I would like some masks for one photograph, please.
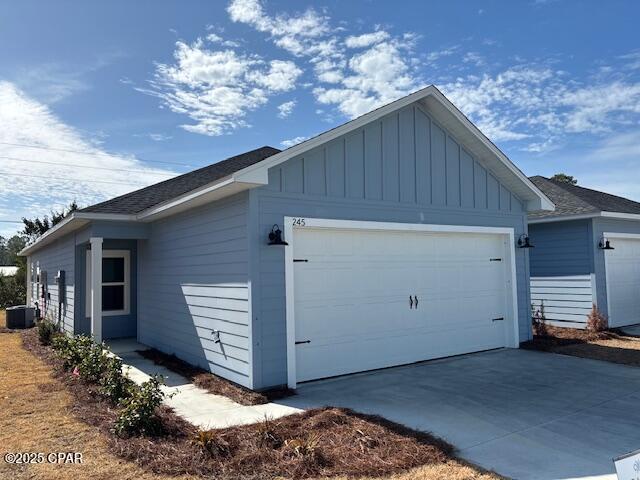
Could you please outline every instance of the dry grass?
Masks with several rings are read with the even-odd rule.
[[[620,333],[613,331],[594,333],[583,330],[547,326],[547,336],[534,336],[534,340],[521,344],[525,348],[599,360],[634,366],[640,366],[640,338],[626,336]]]
[[[181,422],[168,412],[161,413],[169,435],[160,438],[138,437],[124,440],[113,436],[106,427],[112,420],[114,412],[81,384],[73,381],[48,363],[55,361],[48,349],[38,346],[34,330],[22,334],[4,333],[0,335],[0,429],[1,453],[21,451],[44,452],[83,452],[83,465],[31,465],[24,467],[0,463],[0,478],[37,479],[94,479],[245,478],[306,477],[325,478],[330,475],[345,479],[365,475],[396,480],[431,480],[442,479],[493,480],[501,477],[482,472],[453,458],[446,444],[428,435],[410,431],[384,420],[337,409],[324,409],[261,424],[215,431],[213,455],[194,444],[195,430]],[[312,432],[321,433],[315,443]],[[42,357],[38,359],[26,346]]]
[[[291,395],[293,392],[285,388],[266,391],[264,392],[255,392],[190,364],[178,358],[174,355],[169,355],[154,349],[142,350],[138,352],[142,356],[179,374],[187,378],[196,385],[214,394],[225,396],[238,403],[244,405],[256,405],[269,403],[271,401]]]
[[[123,479],[167,479],[176,477],[165,477],[151,474],[135,464],[119,458],[110,452],[107,439],[95,428],[77,419],[72,413],[73,397],[58,380],[53,377],[51,367],[35,357],[22,347],[21,335],[14,333],[1,333],[0,338],[0,433],[0,453],[11,452],[83,452],[83,465],[63,465],[37,464],[25,466],[11,465],[0,460],[0,478],[15,479],[44,479],[61,480],[118,478]]]

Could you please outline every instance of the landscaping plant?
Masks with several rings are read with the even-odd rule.
[[[100,393],[107,398],[114,404],[118,404],[124,400],[130,393],[134,386],[133,382],[126,377],[122,372],[123,363],[121,359],[112,356],[106,358],[105,367],[100,382]]]
[[[596,333],[602,332],[608,329],[608,319],[597,307],[594,302],[590,313],[587,318],[587,330]]]
[[[55,323],[48,319],[43,319],[37,323],[37,327],[39,340],[41,344],[46,346],[51,345],[55,335],[58,331],[57,326]]]
[[[541,300],[540,308],[536,310],[534,305],[532,303],[532,323],[533,331],[534,335],[539,336],[547,336],[548,334],[546,322],[546,318],[545,311],[544,302],[545,301]]]
[[[160,406],[165,396],[160,387],[162,383],[162,376],[154,375],[150,379],[139,386],[130,389],[130,395],[124,398],[121,402],[122,409],[118,414],[114,427],[114,430],[118,435],[123,436],[134,434],[152,434],[156,432],[159,426],[155,413],[156,408]]]

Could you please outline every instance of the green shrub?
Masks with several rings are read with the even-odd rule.
[[[54,349],[63,362],[63,368],[66,370],[71,370],[77,367],[79,367],[84,358],[87,357],[94,343],[90,337],[84,336],[68,336],[64,335],[57,338],[53,344]]]
[[[115,404],[120,403],[129,395],[134,384],[122,372],[123,361],[116,357],[108,357],[105,363],[105,368],[100,381],[100,393]]]
[[[155,375],[146,382],[139,386],[133,386],[129,391],[129,395],[121,403],[122,408],[118,415],[114,427],[115,432],[119,435],[123,435],[153,433],[158,428],[158,422],[155,413],[156,408],[160,406],[165,396],[160,387],[162,383],[162,377]]]
[[[103,345],[92,341],[81,354],[82,356],[80,363],[78,365],[78,371],[81,377],[86,381],[92,383],[98,383],[107,366],[107,359],[109,358]]]
[[[57,326],[55,323],[47,319],[43,319],[37,323],[38,334],[39,340],[41,344],[46,346],[51,345],[56,333],[58,332]]]

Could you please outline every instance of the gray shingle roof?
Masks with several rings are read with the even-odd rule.
[[[281,151],[268,145],[260,148],[238,155],[199,169],[120,196],[82,209],[80,212],[128,214],[136,214],[149,208],[174,198],[234,173],[244,168],[257,163]]]
[[[595,213],[604,211],[622,213],[640,214],[640,203],[625,198],[578,186],[555,181],[541,176],[534,176],[529,178],[541,191],[547,195],[556,206],[556,210],[551,212],[547,211],[533,212],[529,214],[529,218],[545,218]]]

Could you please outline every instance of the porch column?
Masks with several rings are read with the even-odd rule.
[[[32,274],[31,270],[32,266],[31,261],[31,257],[27,256],[26,259],[26,307],[32,307],[32,291],[33,287],[32,282]]]
[[[100,237],[90,237],[91,249],[91,276],[90,280],[91,294],[91,334],[96,342],[102,342],[102,247],[103,239]]]

